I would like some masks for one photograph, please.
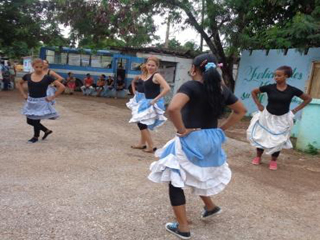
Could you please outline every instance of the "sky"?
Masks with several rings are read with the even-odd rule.
[[[200,45],[200,35],[193,27],[189,26],[184,30],[181,30],[181,28],[182,24],[177,24],[175,25],[170,27],[170,33],[169,38],[175,38],[182,44],[183,44],[188,41],[190,41],[194,42],[198,45]],[[154,20],[157,27],[156,35],[160,36],[161,42],[164,42],[165,40],[167,26],[165,22],[164,17],[159,15],[155,15],[157,16],[154,16]]]

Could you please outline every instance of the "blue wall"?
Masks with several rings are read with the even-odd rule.
[[[307,54],[302,53],[295,49],[288,49],[286,56],[283,50],[270,50],[268,54],[266,50],[254,50],[250,55],[250,51],[242,51],[235,90],[235,95],[240,98],[247,108],[249,114],[250,114],[258,110],[251,97],[251,91],[255,88],[257,88],[263,85],[274,83],[273,74],[275,69],[283,65],[291,66],[293,70],[293,76],[288,81],[289,84],[298,88],[305,92],[306,88],[306,83],[309,79],[311,73],[312,63],[313,61],[320,60],[320,48],[310,48]],[[267,102],[267,97],[265,93],[261,97],[261,101],[264,106]],[[299,103],[295,98],[291,105],[291,109],[298,105]]]

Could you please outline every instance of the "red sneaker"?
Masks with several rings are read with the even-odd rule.
[[[252,164],[255,165],[259,165],[261,161],[261,157],[256,157],[252,160]]]
[[[277,170],[277,162],[275,161],[270,161],[269,168],[271,170]]]

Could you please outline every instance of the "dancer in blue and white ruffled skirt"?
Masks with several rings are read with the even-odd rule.
[[[210,197],[221,192],[231,180],[231,171],[228,165],[226,155],[221,145],[226,141],[225,130],[239,121],[244,115],[246,110],[242,103],[238,100],[228,88],[221,83],[221,77],[219,73],[216,69],[217,63],[215,56],[211,54],[203,54],[196,57],[190,70],[190,74],[193,80],[183,84],[173,98],[168,108],[168,114],[178,132],[175,138],[170,141],[161,149],[156,151],[155,155],[161,159],[151,164],[150,168],[151,172],[148,178],[152,181],[158,183],[165,183],[169,184],[169,196],[177,221],[178,222],[165,224],[166,230],[182,239],[190,239],[191,236],[186,214],[186,202],[183,188],[187,187],[191,188],[193,193],[200,196],[205,206],[201,218],[206,219],[221,212],[220,208],[214,204]],[[218,128],[218,119],[222,114],[226,105],[233,110],[228,119]]]
[[[52,77],[56,80],[62,83],[63,79],[60,75],[53,71],[54,70],[49,69],[49,61],[47,60],[43,60],[44,65],[43,68],[43,72],[47,75],[51,76]],[[47,89],[47,96],[54,96],[54,95],[57,90],[54,84],[50,84]],[[50,103],[54,105],[57,102],[54,100]]]
[[[143,151],[148,153],[152,153],[156,150],[149,130],[152,130],[160,126],[168,119],[164,116],[165,110],[165,105],[163,97],[170,91],[170,87],[165,80],[157,71],[159,67],[160,62],[158,58],[152,56],[147,59],[146,65],[147,73],[146,79],[142,78],[143,82],[143,89],[145,97],[140,99],[136,105],[132,109],[132,117],[129,122],[132,123],[137,123],[140,130],[141,135],[141,139],[140,144],[131,147],[137,149],[143,149]],[[146,143],[146,146],[143,144]]]
[[[28,141],[33,143],[37,142],[40,135],[40,131],[44,132],[43,140],[47,138],[52,131],[48,129],[39,122],[43,119],[54,119],[59,116],[53,106],[52,101],[60,94],[64,91],[65,87],[60,82],[49,75],[43,72],[43,68],[44,64],[42,59],[36,59],[32,61],[33,73],[24,75],[18,86],[19,91],[26,101],[22,112],[27,118],[27,123],[34,127],[34,136]],[[47,90],[48,86],[53,83],[57,87],[57,91],[51,96],[47,96]],[[23,89],[23,85],[26,81],[28,84],[29,96],[26,95]]]
[[[132,112],[133,115],[135,111],[135,109],[139,106],[139,102],[143,99],[145,98],[144,89],[143,82],[144,84],[144,78],[146,81],[147,75],[147,73],[146,64],[142,64],[140,68],[142,73],[139,76],[135,77],[131,83],[132,90],[134,94],[134,97],[130,99],[128,103],[126,103],[126,105]]]

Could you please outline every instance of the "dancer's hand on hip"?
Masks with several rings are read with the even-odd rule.
[[[47,102],[49,102],[53,101],[55,97],[53,96],[48,96],[45,98]]]
[[[192,132],[202,130],[199,128],[188,128],[190,129],[186,129],[183,133],[177,133],[177,136],[180,137],[184,137],[188,135]]]
[[[264,110],[264,106],[260,104],[261,105],[258,105],[259,112],[260,110],[262,112]]]

